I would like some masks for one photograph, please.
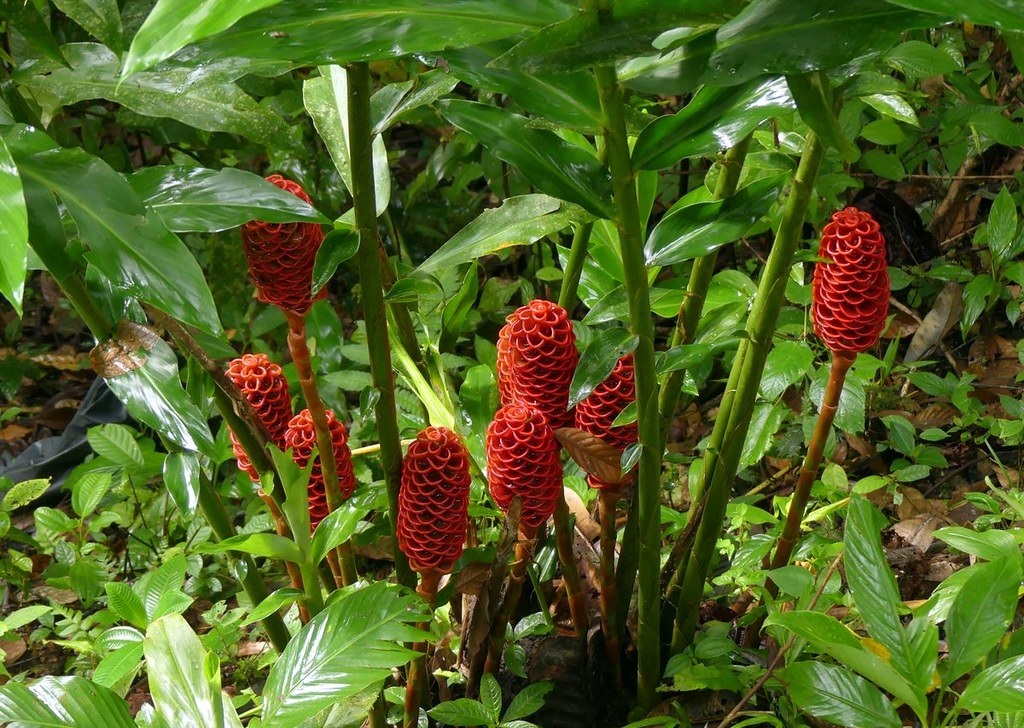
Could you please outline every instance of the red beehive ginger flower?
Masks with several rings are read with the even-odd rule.
[[[594,389],[592,393],[577,406],[575,414],[576,427],[600,438],[618,450],[623,450],[630,445],[637,442],[637,422],[622,426],[612,427],[614,421],[627,405],[635,400],[635,389],[633,355],[629,354],[619,359],[609,376]],[[617,488],[617,484],[608,483],[593,475],[587,475],[590,486],[598,489]]]
[[[442,573],[448,573],[462,553],[467,529],[470,482],[468,452],[457,435],[446,427],[428,427],[419,433],[408,449],[402,464],[401,486],[398,499],[397,534],[399,546],[408,559],[411,569],[421,573],[432,569]]]
[[[347,435],[347,431],[343,423],[337,420],[331,410],[327,410],[326,415],[333,445],[341,495],[345,499],[350,497],[356,486]],[[312,417],[308,409],[304,409],[289,422],[286,434],[286,445],[293,449],[292,458],[301,467],[305,468],[317,444],[317,440]],[[313,464],[308,485],[308,495],[311,529],[315,529],[328,513],[328,508],[324,480],[319,455]]]
[[[497,345],[497,366],[500,400],[503,406],[518,402],[538,409],[546,416],[551,426],[556,428],[570,425],[573,417],[567,406],[569,389],[579,357],[575,344],[575,336],[567,311],[554,303],[543,300],[533,300],[507,317],[506,324],[499,333]]]
[[[486,438],[487,477],[491,496],[500,509],[506,512],[515,496],[522,496],[521,530],[531,533],[552,515],[557,501],[562,495],[562,470],[558,443],[545,415],[537,409],[523,404],[511,404],[500,408],[488,428]]]
[[[815,331],[833,353],[851,356],[866,350],[874,345],[883,329],[887,313],[890,284],[886,266],[887,258],[886,245],[878,224],[869,213],[850,207],[834,214],[831,222],[823,229],[819,254],[823,261],[814,266],[812,315]]]
[[[263,354],[247,354],[231,361],[226,374],[251,404],[270,435],[272,442],[281,449],[285,449],[285,435],[292,412],[287,382],[280,367]],[[258,474],[232,431],[230,435],[233,450],[239,469],[247,472],[254,483],[260,479]]]
[[[242,226],[242,238],[252,280],[257,289],[259,300],[300,315],[305,314],[314,302],[327,294],[322,290],[314,300],[311,291],[311,280],[316,254],[324,238],[322,227],[314,223],[275,223],[252,221]],[[298,184],[275,174],[265,179],[311,204],[310,198]]]

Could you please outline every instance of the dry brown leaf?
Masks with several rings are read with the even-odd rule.
[[[18,638],[13,640],[0,640],[0,649],[4,654],[4,665],[9,666],[13,664],[23,656],[27,650],[27,646],[25,640]]]
[[[632,474],[623,474],[621,470],[621,451],[610,445],[600,438],[580,429],[567,427],[555,430],[555,435],[573,459],[587,473],[609,484],[621,484],[632,482]]]
[[[8,441],[8,442],[16,440],[26,436],[32,432],[32,428],[24,427],[24,426],[12,423],[0,430],[0,440]]]
[[[938,295],[934,306],[924,318],[911,341],[904,359],[904,363],[910,363],[924,358],[958,322],[963,312],[963,294],[962,287],[954,281],[948,281]]]
[[[478,595],[487,582],[490,571],[490,566],[486,563],[479,562],[467,564],[459,573],[455,588],[456,591],[463,594]]]

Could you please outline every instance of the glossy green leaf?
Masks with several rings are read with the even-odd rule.
[[[103,472],[95,471],[86,473],[75,481],[72,490],[72,506],[76,514],[81,518],[85,518],[91,515],[95,510],[112,485],[112,476],[110,472]]]
[[[526,74],[516,69],[497,68],[491,65],[493,47],[468,48],[446,52],[445,57],[455,75],[483,91],[508,95],[526,110],[556,124],[583,132],[593,133],[600,129],[601,120],[600,99],[592,74],[584,71],[555,74]]]
[[[418,275],[446,269],[513,246],[530,244],[541,238],[559,231],[571,224],[585,220],[589,217],[578,208],[543,194],[532,194],[505,199],[500,207],[486,210],[442,246],[416,269]]]
[[[569,392],[568,408],[571,409],[588,397],[598,385],[609,376],[619,359],[637,348],[638,339],[628,329],[617,327],[604,330],[595,334],[582,353],[571,382]]]
[[[781,175],[758,180],[737,191],[734,195],[723,200],[687,204],[686,198],[672,208],[653,229],[645,245],[645,254],[648,265],[664,266],[702,256],[739,239],[762,217],[768,212],[770,206],[778,197],[787,176]]]
[[[540,709],[545,704],[545,696],[553,690],[554,686],[551,682],[546,681],[541,683],[535,683],[528,685],[517,693],[509,705],[503,717],[503,722],[507,725],[511,721],[527,717]]]
[[[953,526],[938,529],[932,534],[955,549],[991,561],[1012,556],[1018,552],[1018,544],[1013,535],[1007,531],[994,529],[983,531],[978,531],[962,527]]]
[[[572,13],[572,6],[555,0],[525,0],[513,3],[496,3],[486,0],[323,0],[315,4],[287,2],[266,8],[244,18],[229,29],[200,43],[198,50],[199,58],[217,58],[237,56],[295,61],[304,65],[341,64],[362,60],[389,60],[399,56],[477,44],[515,35],[565,19]]]
[[[430,104],[447,95],[458,84],[458,78],[443,68],[417,75],[405,82],[387,84],[371,97],[371,116],[374,125],[372,131],[374,135],[383,133],[405,114],[419,107]]]
[[[459,698],[454,700],[446,701],[428,711],[428,715],[440,723],[456,726],[490,726],[495,724],[496,720],[492,718],[491,713],[481,702],[465,698]]]
[[[183,389],[179,380],[177,357],[168,345],[149,329],[125,322],[119,327],[117,335],[94,350],[92,360],[112,391],[125,404],[134,418],[157,431],[184,449],[198,451],[210,457],[215,455],[214,441],[205,418]]]
[[[251,610],[248,616],[243,624],[249,624],[263,619],[278,611],[283,607],[301,599],[305,596],[301,590],[289,587],[285,587],[277,590],[268,596]]]
[[[904,678],[894,670],[889,662],[863,645],[859,637],[847,627],[834,618],[819,612],[797,610],[799,611],[771,613],[765,622],[766,626],[779,625],[801,638],[807,640],[816,652],[829,656],[871,681],[911,707],[920,717],[926,715],[927,705],[924,694],[916,692]]]
[[[167,596],[179,594],[186,575],[188,565],[185,558],[181,553],[177,553],[158,567],[146,572],[136,583],[133,588],[141,597],[148,619],[152,621],[162,616],[161,605],[167,605]]]
[[[785,79],[777,77],[756,80],[729,87],[705,86],[696,92],[688,104],[674,115],[660,117],[647,126],[639,136],[633,150],[632,159],[637,166],[644,169],[662,169],[672,166],[685,157],[714,154],[733,146],[765,120],[796,107]]]
[[[51,94],[63,106],[91,99],[108,99],[144,116],[167,117],[206,131],[237,134],[269,146],[286,147],[291,144],[287,123],[276,113],[260,105],[237,85],[206,76],[194,67],[181,67],[158,71],[137,73],[127,78],[118,78],[119,62],[117,56],[102,44],[78,43],[62,46],[72,68],[67,68],[50,61],[31,62],[22,66],[15,75],[17,81],[33,90]]]
[[[551,131],[533,128],[527,118],[487,104],[458,100],[448,100],[437,103],[439,108],[448,121],[477,138],[484,146],[501,159],[519,168],[532,184],[547,193],[578,204],[599,217],[611,218],[611,178],[606,168],[600,164],[593,153],[564,140]]]
[[[358,251],[359,240],[358,236],[352,228],[340,227],[329,232],[317,252],[312,275],[312,290],[314,294],[318,293],[330,280],[334,275],[339,265],[355,256]]]
[[[76,264],[67,253],[67,241],[62,220],[61,212],[54,194],[41,183],[32,179],[23,180],[25,200],[29,215],[28,223],[29,237],[29,244],[49,272],[57,279],[61,279],[76,271]],[[101,336],[108,332],[94,332]]]
[[[621,0],[611,5],[606,14],[583,10],[572,18],[544,29],[529,37],[495,62],[497,66],[525,71],[571,72],[585,67],[653,52],[652,42],[661,34],[679,27],[724,22],[743,5],[735,0],[661,0],[655,9],[646,0]]]
[[[25,154],[13,145],[11,149],[23,178],[39,182],[61,198],[78,227],[83,239],[92,250],[89,259],[109,280],[129,293],[163,310],[182,321],[214,334],[220,333],[221,329],[212,297],[204,275],[195,259],[182,242],[169,231],[155,213],[149,213],[125,180],[105,163],[80,149],[57,149]]]
[[[498,400],[494,372],[489,366],[481,364],[468,369],[459,391],[458,403],[462,410],[460,421],[466,423],[467,431],[463,431],[463,441],[477,465],[482,465],[486,460],[484,445],[487,426],[491,422],[498,407]]]
[[[241,723],[229,697],[222,693],[220,669],[216,656],[207,652],[189,624],[179,614],[171,614],[155,621],[147,630],[143,646],[149,680],[149,688],[158,713],[171,725],[183,728],[209,728],[216,725],[225,728],[241,728]]]
[[[202,544],[195,549],[201,553],[219,553],[227,551],[235,551],[268,558],[281,559],[298,563],[303,561],[303,554],[295,542],[288,538],[275,534],[263,533],[240,534],[218,542]]]
[[[123,75],[127,76],[146,69],[173,55],[184,46],[225,30],[246,15],[279,2],[279,0],[169,0],[158,0],[134,38],[124,63]]]
[[[27,687],[20,682],[10,682],[0,687],[0,723],[25,728],[135,728],[135,724],[129,713],[127,703],[110,690],[93,682],[80,677],[44,677]]]
[[[142,667],[143,646],[141,641],[122,645],[103,657],[97,666],[93,674],[93,681],[105,687],[112,688],[119,682]]]
[[[329,551],[351,539],[359,529],[360,519],[366,515],[366,510],[357,508],[352,500],[348,500],[339,508],[323,519],[314,532],[311,544],[311,557],[314,563],[319,564]]]
[[[1004,636],[1014,617],[1021,578],[1020,555],[1014,555],[971,567],[973,573],[954,601],[945,621],[945,633],[948,652],[943,673],[943,685],[948,686],[977,665]]]
[[[124,40],[119,8],[116,0],[53,0],[54,5],[83,28],[106,45],[118,52],[122,50]]]
[[[735,85],[762,74],[794,74],[836,68],[860,56],[885,49],[907,30],[916,27],[927,27],[934,21],[918,13],[900,8],[882,0],[863,0],[853,3],[836,0],[804,0],[800,2],[785,0],[755,0],[734,18],[719,29],[704,81],[718,85]]]
[[[998,284],[992,276],[987,273],[973,276],[963,289],[964,309],[960,324],[961,331],[966,339],[968,332],[981,315],[1000,293],[1002,287]]]
[[[865,497],[851,497],[844,537],[846,570],[849,587],[861,616],[870,636],[882,644],[890,652],[892,665],[917,689],[923,692],[931,682],[932,672],[916,662],[912,644],[900,618],[899,607],[902,602],[896,583],[883,551],[880,536],[883,520],[877,509]]]
[[[441,330],[437,345],[439,351],[443,353],[451,352],[458,340],[465,332],[465,319],[476,304],[479,292],[479,272],[477,263],[473,263],[469,267],[464,277],[463,282],[458,291],[451,299],[447,301],[442,311],[441,322]]]
[[[48,58],[60,63],[66,63],[60,47],[40,13],[37,4],[23,0],[0,0],[0,15],[12,26],[33,46]]]
[[[491,724],[499,722],[502,704],[502,692],[501,687],[494,676],[488,673],[482,677],[480,688],[480,701],[490,717]]]
[[[216,170],[181,166],[156,166],[144,168],[128,177],[128,182],[147,206],[158,214],[168,228],[175,232],[215,232],[237,227],[251,220],[258,220],[275,223],[296,222],[330,223],[328,219],[305,201],[252,173],[232,168]]]
[[[740,459],[740,467],[746,468],[758,463],[767,453],[773,442],[776,434],[789,411],[787,406],[780,402],[758,402],[749,418],[749,424]]]
[[[827,76],[820,72],[816,73],[786,75],[786,80],[802,119],[827,145],[837,150],[846,162],[854,162],[859,156],[859,151],[852,141],[847,138],[834,113],[832,93]]]
[[[966,20],[982,25],[987,25],[1006,30],[1024,30],[1024,3],[1020,0],[971,0],[967,2],[960,0],[888,0],[894,5],[927,13],[933,13],[960,20]],[[936,23],[934,17],[931,23]]]
[[[724,351],[737,348],[741,337],[725,338],[715,343],[698,343],[681,345],[658,353],[656,370],[659,375],[682,369],[689,369]]]
[[[200,473],[201,469],[197,455],[193,451],[170,452],[164,460],[163,471],[164,483],[172,500],[181,514],[187,518],[192,517],[198,504],[198,499],[200,484]]]
[[[150,623],[144,606],[140,597],[126,582],[108,582],[105,586],[109,608],[122,620],[127,622],[140,629],[145,629]]]
[[[363,587],[350,587],[338,593],[332,602],[298,633],[272,667],[265,686],[262,719],[264,725],[280,728],[292,728],[333,703],[340,703],[389,677],[392,669],[407,662],[415,653],[402,646],[401,642],[416,642],[425,637],[413,624],[430,618],[422,613],[422,600],[382,581]]]
[[[90,446],[97,454],[110,460],[116,465],[127,468],[140,468],[144,466],[144,459],[141,449],[130,430],[126,426],[114,423],[91,427],[86,434]]]
[[[1003,186],[993,202],[987,224],[988,245],[997,264],[1004,262],[1007,258],[1007,254],[1013,250],[1017,237],[1018,216],[1016,206],[1007,188]]]
[[[28,214],[21,179],[12,157],[4,141],[0,137],[0,228],[4,231],[0,238],[0,292],[12,305],[19,316],[22,312],[22,301],[27,263],[28,237]]]
[[[901,44],[885,54],[885,62],[911,79],[919,79],[954,72],[962,68],[962,63],[941,49],[919,40],[911,40]]]
[[[2,510],[13,511],[27,505],[41,496],[48,490],[50,483],[50,478],[39,478],[17,482],[5,491],[2,503]]]
[[[810,370],[813,363],[814,355],[806,341],[778,341],[768,355],[761,383],[761,392],[763,397],[770,400],[779,397],[790,386],[801,380]]]
[[[325,66],[319,68],[321,76],[309,79],[303,83],[303,99],[305,107],[311,118],[347,188],[352,191],[351,166],[350,162],[347,75],[345,69],[339,66]],[[391,189],[390,171],[388,167],[387,153],[382,135],[378,134],[372,139],[372,147],[376,211],[378,216],[382,214],[390,201]]]
[[[964,690],[954,710],[960,709],[978,712],[990,712],[1011,713],[1024,711],[1024,655],[1019,655],[991,666],[973,677]]]
[[[891,702],[872,684],[842,667],[815,662],[797,662],[781,671],[780,676],[786,684],[791,698],[798,707],[814,716],[839,725],[857,728],[900,728],[903,724]]]

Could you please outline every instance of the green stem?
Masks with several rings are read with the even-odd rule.
[[[395,397],[394,376],[390,353],[387,318],[383,295],[383,279],[377,227],[371,146],[370,95],[370,73],[367,63],[354,63],[347,68],[349,96],[348,116],[353,200],[359,244],[357,257],[363,300],[372,383],[380,395],[375,408],[381,451],[381,458],[388,495],[391,532],[394,537],[397,520],[398,496],[401,473],[401,449]],[[415,577],[394,538],[395,567],[398,583],[414,588]]]
[[[693,261],[684,300],[681,306],[670,347],[687,344],[693,341],[716,265],[718,254],[716,250]],[[722,166],[712,199],[720,200],[730,197],[735,193],[750,141],[749,135],[729,150],[722,162]],[[666,433],[674,417],[680,396],[685,370],[680,369],[670,373],[662,384],[659,397],[659,410]]]
[[[312,562],[308,559],[299,564],[302,582],[305,594],[304,599],[308,612],[310,618],[315,617],[324,607],[323,596],[318,575],[317,567]]]
[[[199,504],[204,516],[219,541],[223,541],[234,536],[236,532],[221,498],[208,480],[200,479]],[[239,554],[238,559],[242,586],[254,606],[262,602],[269,594],[253,560],[248,554]],[[290,639],[290,634],[279,613],[275,612],[261,621],[270,640],[279,653],[284,650]]]
[[[603,117],[602,124],[612,179],[616,210],[616,221],[624,273],[624,283],[630,310],[630,331],[639,339],[634,357],[638,419],[638,442],[641,449],[636,490],[639,524],[638,678],[638,705],[641,710],[649,709],[657,701],[656,689],[661,675],[659,623],[660,503],[660,478],[662,457],[661,432],[657,399],[653,324],[636,189],[625,125],[623,93],[612,67],[602,66],[594,69],[599,89]]]
[[[563,275],[561,289],[559,295],[558,304],[569,312],[575,307],[579,282],[587,255],[590,237],[594,226],[594,222],[588,222],[580,225],[575,231]]]
[[[692,642],[704,585],[722,528],[722,524],[757,393],[793,259],[801,237],[801,229],[810,200],[814,181],[824,150],[814,133],[809,131],[804,149],[772,248],[765,265],[747,327],[747,337],[740,344],[705,459],[703,484],[693,498],[701,498],[705,489],[709,490],[707,502],[682,582],[672,642],[673,653],[682,650]]]

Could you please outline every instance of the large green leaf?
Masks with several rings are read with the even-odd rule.
[[[126,78],[118,78],[119,62],[115,54],[103,45],[91,43],[78,43],[62,46],[71,68],[64,67],[51,61],[31,62],[22,66],[15,75],[18,82],[30,88],[53,96],[64,106],[91,99],[108,99],[145,116],[170,118],[202,130],[237,134],[269,146],[287,146],[291,143],[287,123],[279,114],[260,105],[236,85],[209,77],[198,67],[182,67],[153,72],[138,73]]]
[[[383,59],[481,43],[518,34],[563,20],[571,14],[572,6],[557,0],[531,0],[497,3],[486,0],[322,0],[316,3],[285,2],[259,11],[242,19],[229,29],[198,44],[200,58],[235,56],[289,60],[309,65]]]
[[[496,61],[496,65],[507,68],[521,69],[528,72],[540,70],[561,72],[574,71],[584,67],[652,52],[652,41],[666,31],[708,23],[721,23],[733,15],[743,4],[735,0],[659,0],[655,10],[649,0],[621,0],[610,5],[608,12],[600,14],[590,11],[582,11],[573,18],[548,27],[529,37]]]
[[[653,229],[645,245],[645,254],[648,265],[663,266],[702,256],[738,239],[748,231],[756,221],[765,215],[778,195],[787,176],[783,175],[759,180],[741,189],[731,197],[721,200],[688,204],[685,198],[672,208]]]
[[[282,559],[298,563],[304,560],[303,553],[293,540],[284,536],[268,533],[254,533],[252,534],[240,534],[218,542],[208,542],[195,548],[200,553],[219,553],[227,551],[235,551],[269,558]]]
[[[39,182],[60,197],[77,225],[83,239],[92,250],[89,259],[113,284],[142,300],[150,303],[186,323],[216,334],[222,331],[211,293],[198,263],[181,241],[170,232],[155,213],[148,213],[144,205],[124,179],[104,162],[80,149],[52,149],[34,153],[24,153],[20,145],[12,144],[10,148],[23,178]]]
[[[490,64],[494,57],[489,46],[468,48],[446,52],[445,57],[455,75],[477,88],[488,92],[505,94],[511,97],[526,110],[557,124],[584,132],[598,132],[601,122],[600,101],[596,84],[592,75],[584,71],[556,74],[526,74],[514,69],[497,68]]]
[[[334,703],[343,703],[369,686],[383,682],[394,668],[407,662],[414,654],[399,643],[420,641],[425,635],[410,625],[428,618],[421,611],[422,600],[379,580],[363,588],[351,587],[343,591],[296,635],[271,669],[263,693],[262,724],[279,728],[291,728]]]
[[[1024,3],[1020,0],[971,0],[967,3],[962,0],[888,0],[891,4],[928,13],[933,13],[961,20],[967,20],[980,25],[994,26],[1003,30],[1024,30]],[[932,18],[932,24],[941,23]]]
[[[543,237],[557,232],[572,223],[580,221],[588,217],[581,209],[543,194],[531,194],[506,199],[500,207],[486,210],[454,236],[418,267],[416,272],[427,273],[449,268],[510,247],[532,243]]]
[[[252,173],[232,168],[216,170],[181,166],[157,166],[146,168],[131,175],[127,180],[149,208],[158,214],[170,230],[177,232],[214,232],[236,227],[252,220],[278,223],[287,222],[306,222],[327,223],[331,222],[302,199]]]
[[[986,669],[972,678],[961,695],[956,707],[977,712],[995,711],[1008,713],[1024,711],[1024,655],[1018,655]]]
[[[612,218],[610,174],[592,152],[570,143],[548,130],[532,128],[528,118],[486,104],[459,100],[447,100],[437,104],[445,117],[453,124],[471,134],[499,158],[518,167],[532,184],[544,192],[578,204],[600,217]]]
[[[28,235],[28,216],[22,183],[13,159],[4,141],[0,137],[0,229],[4,230],[0,238],[0,292],[10,301],[19,317],[22,312],[22,301],[27,261]]]
[[[719,29],[704,81],[723,86],[739,84],[761,74],[788,74],[833,69],[865,54],[884,51],[908,29],[915,27],[928,27],[935,21],[919,13],[896,7],[882,0],[864,0],[854,3],[843,0],[755,0],[738,15]]]
[[[864,497],[851,497],[844,534],[845,560],[849,587],[868,633],[890,652],[892,665],[918,690],[924,692],[930,683],[932,675],[930,662],[925,665],[919,660],[907,630],[903,625],[898,611],[901,601],[896,583],[884,554],[879,535],[884,521],[877,509]]]
[[[596,333],[584,350],[574,372],[569,391],[568,409],[571,409],[588,397],[610,374],[620,358],[636,349],[638,339],[627,328],[615,327]]]
[[[373,126],[373,135],[384,132],[403,115],[421,106],[433,103],[448,94],[457,84],[459,80],[445,69],[438,69],[419,74],[406,81],[387,84],[371,96],[370,109]]]
[[[190,518],[194,515],[195,509],[198,504],[201,466],[195,452],[190,451],[170,452],[164,460],[163,471],[164,483],[172,500],[183,516]]]
[[[94,349],[92,356],[94,369],[105,378],[109,387],[120,400],[125,403],[133,417],[149,426],[186,450],[199,451],[210,457],[215,457],[215,445],[205,418],[181,386],[176,355],[171,348],[150,329],[135,323],[122,322],[113,338]]]
[[[853,728],[900,728],[903,724],[890,701],[875,687],[865,680],[842,667],[815,662],[798,662],[784,669],[780,675],[786,684],[790,695],[796,705],[808,713],[836,724]]]
[[[241,723],[229,698],[222,693],[219,663],[215,655],[207,652],[192,629],[180,614],[171,614],[154,621],[147,630],[143,646],[149,679],[149,688],[157,711],[171,725],[181,728],[241,728]]]
[[[126,702],[109,689],[80,677],[44,677],[28,687],[18,682],[11,682],[0,687],[0,723],[27,728],[135,728]]]
[[[102,42],[119,53],[123,46],[123,32],[117,0],[53,0],[54,4],[69,17]]]
[[[45,56],[60,63],[65,61],[58,43],[40,14],[37,4],[23,0],[0,0],[0,17],[4,18],[6,23],[16,28],[25,39]]]
[[[804,121],[821,139],[825,144],[839,151],[846,162],[854,162],[859,156],[859,151],[843,131],[834,112],[831,87],[825,74],[824,73],[791,74],[786,77],[787,83],[794,99],[801,117]]]
[[[303,85],[303,98],[305,107],[325,144],[347,188],[352,191],[351,165],[350,161],[347,74],[344,68],[335,65],[320,67],[321,76],[307,80]],[[378,216],[382,214],[390,201],[391,183],[386,148],[381,133],[373,136],[372,147],[376,210]]]
[[[948,652],[943,673],[943,685],[948,686],[978,664],[1004,636],[1015,615],[1021,578],[1020,555],[1015,554],[992,562],[973,566],[973,573],[955,599],[945,621],[945,632]]]
[[[794,611],[772,613],[765,622],[766,626],[780,625],[799,637],[807,640],[816,652],[829,655],[840,663],[850,668],[912,707],[919,716],[926,716],[927,706],[923,693],[916,692],[900,674],[883,658],[865,647],[858,636],[833,617],[813,611]]]
[[[124,76],[143,70],[171,56],[186,45],[227,29],[241,18],[265,7],[276,4],[279,0],[159,0],[153,8],[134,38],[124,63]]]
[[[757,79],[731,87],[706,86],[701,88],[684,108],[674,115],[660,117],[645,128],[638,138],[632,156],[635,165],[644,169],[660,169],[672,166],[685,157],[714,154],[734,145],[765,120],[781,112],[795,108],[795,104],[784,78]]]

